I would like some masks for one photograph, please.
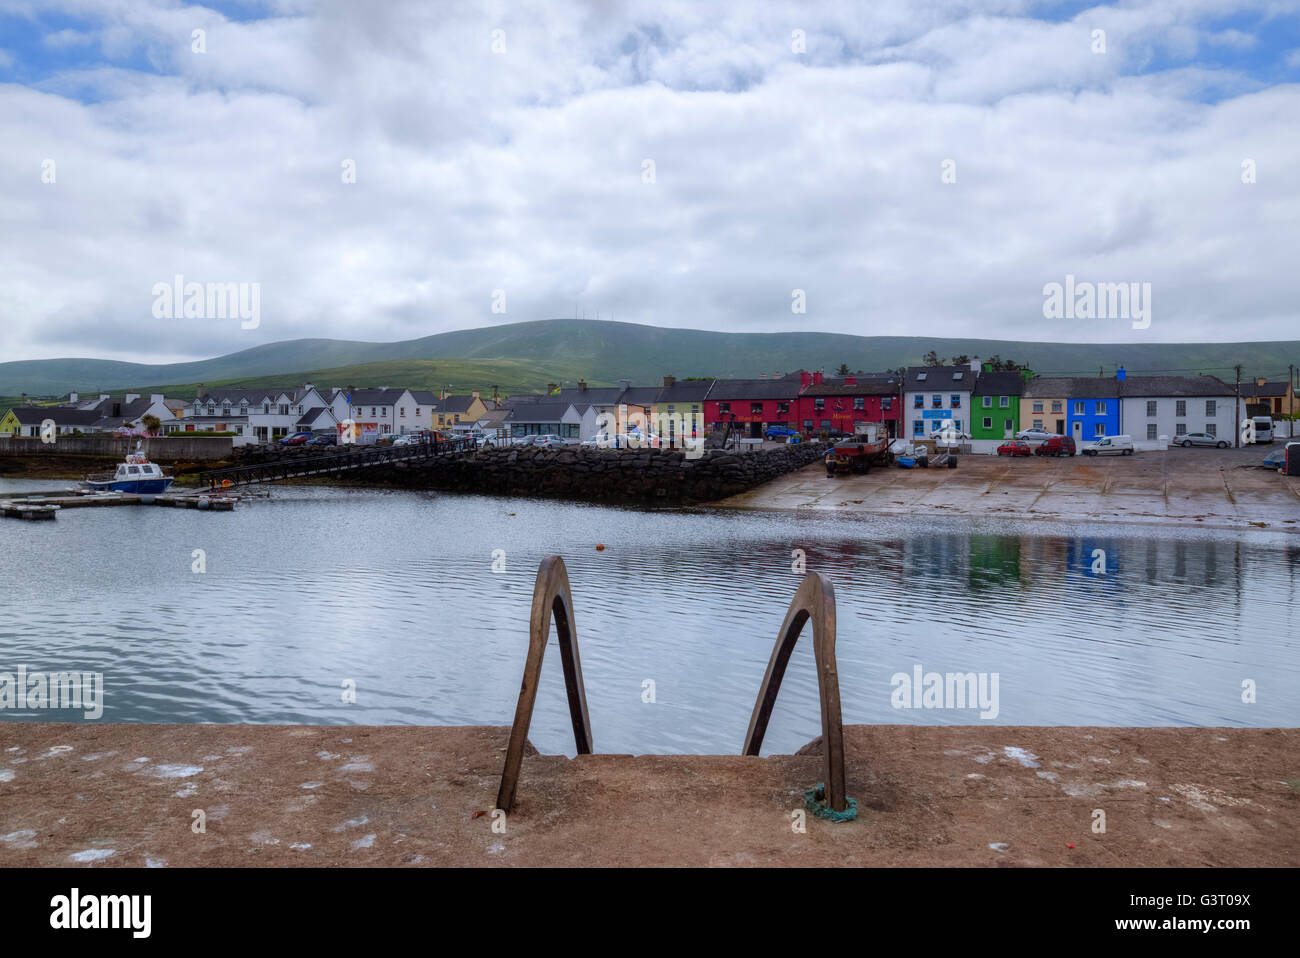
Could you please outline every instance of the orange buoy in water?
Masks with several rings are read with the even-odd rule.
[[[596,547],[597,551],[603,551],[605,548],[604,544],[597,544]]]

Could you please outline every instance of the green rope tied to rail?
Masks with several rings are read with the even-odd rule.
[[[825,788],[824,783],[819,783],[805,792],[805,807],[817,817],[834,822],[843,822],[852,821],[857,818],[857,802],[852,798],[846,796],[846,808],[842,811],[835,811],[826,804]]]

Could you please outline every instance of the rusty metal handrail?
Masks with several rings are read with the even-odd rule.
[[[523,751],[530,725],[552,616],[555,621],[572,724],[578,754],[591,754],[592,736],[579,657],[572,598],[565,564],[559,555],[550,555],[540,563],[535,585],[531,612],[529,648],[496,804],[497,808],[510,813],[513,806],[523,757]]]
[[[805,623],[811,618],[820,699],[825,788],[830,809],[839,812],[847,808],[841,707],[835,654],[836,612],[834,589],[830,579],[820,573],[811,572],[804,579],[791,602],[763,679],[742,750],[742,755],[758,756],[789,659]]]

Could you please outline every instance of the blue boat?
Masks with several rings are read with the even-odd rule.
[[[141,443],[137,442],[137,451],[128,454],[124,462],[118,465],[113,476],[87,476],[86,483],[91,489],[99,491],[110,491],[139,494],[154,494],[164,492],[173,481],[173,477],[164,475],[161,468],[156,464],[151,463],[141,449]]]

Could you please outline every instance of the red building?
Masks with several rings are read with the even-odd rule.
[[[742,435],[759,438],[769,426],[780,425],[808,434],[824,430],[853,433],[855,421],[886,423],[891,435],[900,435],[900,385],[897,377],[889,374],[875,374],[826,380],[821,372],[800,371],[780,378],[766,379],[721,379],[714,382],[704,401],[705,428],[713,432],[733,423]]]
[[[886,424],[890,436],[900,436],[900,383],[897,377],[872,375],[859,378],[850,375],[833,382],[825,382],[816,372],[799,396],[797,407],[800,430],[808,434],[824,430],[852,434],[855,423],[861,421]]]
[[[761,438],[766,428],[772,425],[785,425],[795,429],[799,428],[796,408],[802,386],[800,377],[792,375],[777,379],[735,379],[715,381],[704,402],[705,427],[710,431],[723,429],[733,420],[741,434],[753,438]]]

